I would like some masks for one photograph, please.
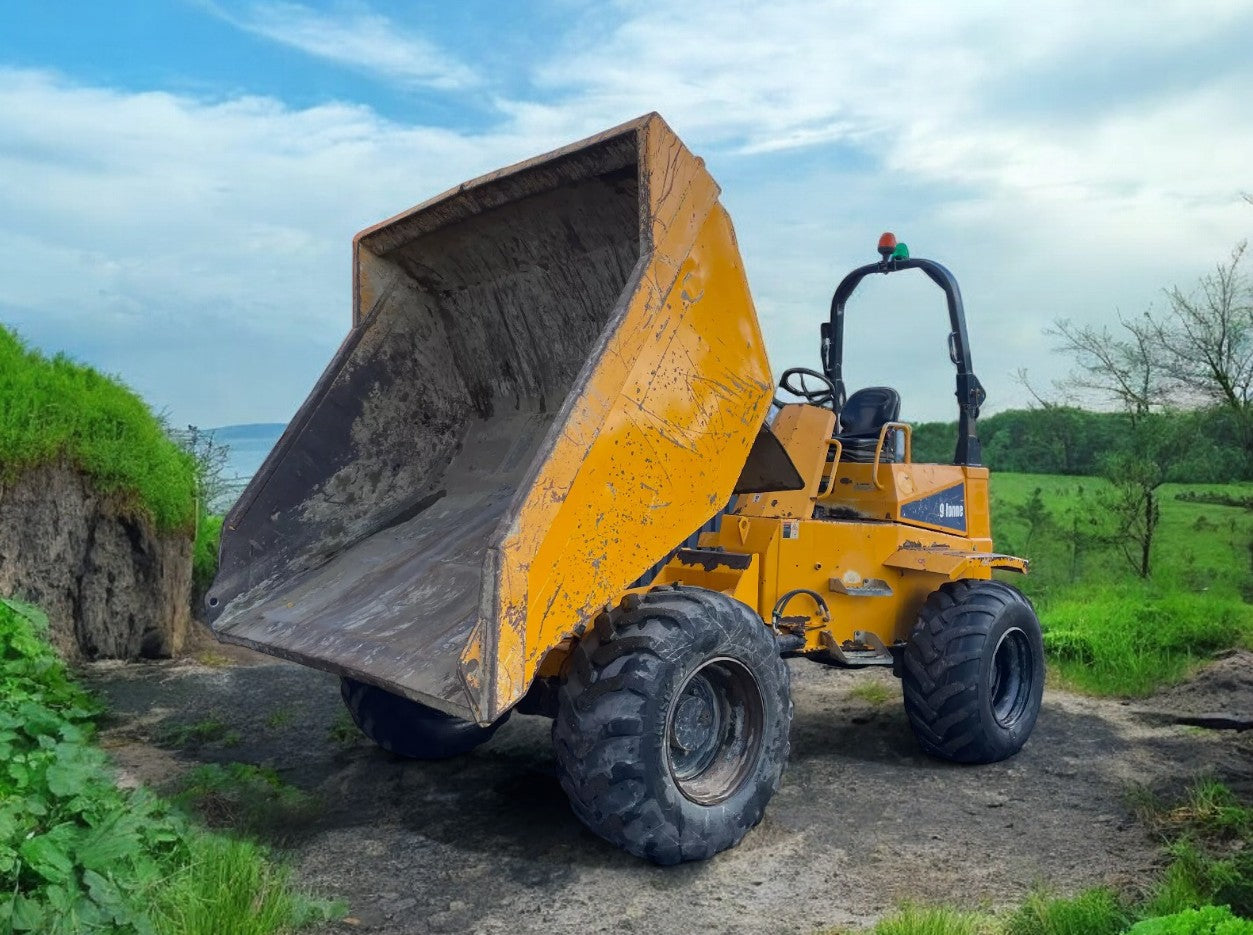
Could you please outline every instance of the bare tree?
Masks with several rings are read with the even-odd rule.
[[[1057,385],[1059,390],[1075,389],[1102,397],[1119,405],[1136,422],[1164,400],[1166,385],[1161,356],[1155,345],[1156,329],[1151,318],[1128,319],[1120,313],[1117,318],[1121,331],[1113,332],[1106,326],[1079,325],[1066,319],[1058,319],[1043,333],[1056,341],[1054,351],[1070,356],[1075,366],[1067,380]]]
[[[1253,283],[1240,267],[1248,244],[1242,241],[1232,251],[1227,261],[1218,263],[1212,272],[1201,277],[1195,289],[1188,294],[1176,286],[1165,291],[1169,304],[1168,313],[1159,317],[1148,316],[1152,328],[1151,337],[1168,381],[1175,387],[1199,400],[1226,408],[1236,417],[1246,457],[1253,446]]]
[[[1077,324],[1060,318],[1044,333],[1055,340],[1055,351],[1068,355],[1075,366],[1068,378],[1057,384],[1059,392],[1080,392],[1117,405],[1129,418],[1124,438],[1112,439],[1103,472],[1113,490],[1102,504],[1116,521],[1110,541],[1115,542],[1141,577],[1149,577],[1153,542],[1160,517],[1157,490],[1188,445],[1178,422],[1161,410],[1199,404],[1221,407],[1233,414],[1247,463],[1253,456],[1253,283],[1241,268],[1247,244],[1242,242],[1188,293],[1175,286],[1164,291],[1169,305],[1163,313],[1147,312],[1137,318],[1117,317],[1118,328]],[[1038,402],[1047,409],[1051,405],[1028,387]],[[1253,194],[1244,197],[1253,205]]]
[[[1134,319],[1118,314],[1118,330],[1103,326],[1081,325],[1060,318],[1044,333],[1055,340],[1054,351],[1068,355],[1074,366],[1068,378],[1055,384],[1060,392],[1093,396],[1117,406],[1127,417],[1125,432],[1109,439],[1101,473],[1111,486],[1097,498],[1103,513],[1113,525],[1096,537],[1119,550],[1140,578],[1150,577],[1153,544],[1160,519],[1158,491],[1180,450],[1170,436],[1168,420],[1158,411],[1167,399],[1168,380],[1153,320],[1147,314]]]

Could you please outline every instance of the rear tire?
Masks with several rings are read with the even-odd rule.
[[[992,763],[1016,754],[1027,740],[1037,720],[1045,680],[1041,628],[1032,606],[1019,591],[1001,582],[964,580],[944,584],[926,600],[904,651],[902,682],[905,708],[917,740],[928,754],[951,761],[966,763]]]
[[[486,742],[507,719],[508,715],[488,727],[482,727],[360,681],[345,677],[341,681],[341,695],[354,723],[370,739],[385,750],[404,757],[426,760],[446,759],[464,754]]]
[[[559,776],[576,815],[596,834],[635,855],[663,865],[705,859],[738,843],[759,820],[777,788],[788,756],[792,708],[788,672],[768,628],[751,608],[721,594],[698,588],[664,589],[649,592],[611,623],[606,615],[576,646],[558,696],[559,706],[553,729]]]

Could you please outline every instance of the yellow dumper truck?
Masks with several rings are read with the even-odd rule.
[[[205,600],[217,638],[339,674],[345,701],[361,730],[391,752],[422,758],[458,755],[485,741],[513,710],[552,716],[558,775],[580,820],[609,841],[662,865],[708,857],[735,844],[760,820],[787,763],[792,706],[786,657],[845,667],[887,666],[902,679],[905,708],[923,750],[950,760],[983,764],[1015,754],[1033,730],[1044,684],[1040,628],[1030,603],[992,571],[1026,571],[1026,561],[994,552],[976,422],[985,393],[974,375],[960,293],[950,272],[883,236],[878,259],[840,282],[821,330],[821,368],[785,371],[781,388],[797,401],[780,403],[732,227],[713,178],[655,113],[541,157],[478,178],[362,232],[355,239],[353,329],[224,523],[218,575]],[[918,269],[943,291],[951,324],[948,353],[957,370],[958,435],[952,464],[914,464],[896,390],[877,386],[846,394],[842,374],[844,305],[864,277]]]

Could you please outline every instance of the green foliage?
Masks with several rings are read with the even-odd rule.
[[[347,711],[341,711],[328,730],[327,735],[330,742],[345,747],[352,746],[362,738],[362,734]]]
[[[1189,490],[1175,494],[1175,499],[1187,502],[1237,507],[1246,510],[1253,510],[1253,495],[1228,494],[1215,491],[1195,491]]]
[[[1166,916],[1144,920],[1136,924],[1129,930],[1128,935],[1253,935],[1253,921],[1236,918],[1226,906],[1207,906],[1199,909],[1189,909]]]
[[[1253,915],[1253,853],[1246,848],[1253,846],[1253,841],[1248,841],[1230,856],[1220,857],[1212,853],[1213,848],[1196,837],[1186,837],[1171,844],[1168,850],[1171,862],[1148,905],[1148,915],[1163,915],[1212,904],[1229,906],[1242,915]]]
[[[998,550],[1024,555],[1033,561],[1030,575],[1012,580],[1032,597],[1040,614],[1052,667],[1070,684],[1094,693],[1142,695],[1163,683],[1181,679],[1195,663],[1231,646],[1253,645],[1253,615],[1249,550],[1253,535],[1253,515],[1242,509],[1205,502],[1211,496],[1240,497],[1251,485],[1191,486],[1184,492],[1176,485],[1163,486],[1155,501],[1160,514],[1151,579],[1136,580],[1119,547],[1122,525],[1105,514],[1103,481],[1034,475],[992,474],[993,537]],[[1183,492],[1195,494],[1193,500],[1176,497]]]
[[[1125,930],[1132,920],[1131,912],[1114,893],[1104,888],[1096,888],[1069,899],[1052,898],[1042,893],[1032,894],[1027,900],[1006,922],[1004,935],[1117,935]]]
[[[236,828],[255,834],[279,838],[292,828],[301,826],[316,815],[320,804],[316,798],[284,782],[273,769],[243,763],[207,764],[198,767],[182,777],[180,790],[173,800],[211,826]]]
[[[1190,789],[1185,804],[1169,813],[1172,821],[1185,823],[1189,830],[1212,839],[1237,839],[1253,843],[1253,808],[1243,804],[1227,786],[1213,779],[1202,779]]]
[[[960,911],[948,907],[922,908],[908,906],[882,920],[871,931],[878,935],[1146,935],[1253,935],[1253,893],[1253,807],[1241,801],[1229,788],[1213,780],[1200,780],[1190,788],[1182,802],[1164,804],[1144,788],[1131,789],[1130,803],[1141,819],[1162,836],[1170,863],[1147,899],[1132,901],[1105,887],[1088,890],[1068,899],[1035,892],[1007,915]]]
[[[1214,652],[1253,640],[1253,608],[1237,599],[1203,593],[1165,592],[1146,586],[1127,583],[1107,586],[1079,586],[1064,597],[1051,601],[1042,612],[1045,646],[1054,666],[1068,683],[1097,694],[1145,695],[1162,683],[1178,680],[1197,662],[1211,657]]]
[[[1122,413],[1089,411],[1063,405],[1029,410],[1007,410],[978,420],[984,462],[995,472],[1034,473],[1062,475],[1095,475],[1101,472],[1102,459],[1119,448],[1129,429],[1129,417]],[[1197,411],[1164,413],[1163,418],[1181,442],[1173,456],[1165,478],[1168,482],[1217,484],[1250,480],[1249,463],[1241,447],[1238,420],[1228,409],[1213,408]],[[952,463],[957,435],[956,422],[915,424],[912,431],[913,458],[917,462]]]
[[[1164,804],[1144,790],[1137,790],[1134,796],[1139,814],[1166,842],[1170,863],[1147,905],[1148,915],[1165,915],[1212,905],[1228,905],[1237,915],[1253,918],[1253,806],[1241,801],[1225,784],[1205,778],[1192,785],[1182,803]]]
[[[193,556],[193,610],[197,606],[196,599],[207,591],[217,571],[218,563],[218,553],[223,517],[211,515],[202,514],[197,524]]]
[[[191,842],[187,863],[163,885],[156,911],[159,931],[187,935],[269,935],[343,917],[346,907],[339,903],[310,899],[292,892],[286,869],[273,864],[259,845],[215,835],[200,835]]]
[[[149,515],[161,529],[190,529],[193,523],[196,483],[192,457],[170,438],[164,425],[138,396],[117,380],[59,355],[49,358],[26,348],[14,333],[0,326],[0,481],[13,480],[28,469],[63,460],[87,474],[102,491],[116,494]]]
[[[0,600],[0,826],[0,931],[56,935],[92,931],[131,935],[197,932],[271,933],[294,924],[314,912],[330,912],[291,892],[283,872],[273,867],[257,845],[199,832],[167,803],[143,789],[124,791],[117,787],[104,754],[90,743],[97,705],[75,685],[41,634],[47,623],[33,608]]]
[[[220,743],[225,746],[232,746],[240,742],[240,735],[216,715],[210,715],[197,722],[173,725],[163,731],[161,737],[161,742],[169,746],[180,747],[197,746],[210,743]]]
[[[984,935],[996,931],[991,920],[978,914],[957,911],[947,908],[921,908],[908,906],[879,922],[873,930],[874,935]]]
[[[891,700],[897,694],[881,681],[873,680],[869,677],[865,677],[854,685],[850,691],[851,695],[875,707],[882,706]]]

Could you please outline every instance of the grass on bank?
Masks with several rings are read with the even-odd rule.
[[[1153,572],[1149,581],[1137,578],[1115,545],[1101,541],[1100,495],[1104,480],[1050,475],[994,474],[992,480],[993,533],[997,550],[1024,555],[1033,561],[1030,575],[1006,578],[1033,598],[1042,621],[1051,666],[1068,685],[1094,694],[1143,695],[1185,676],[1194,665],[1229,647],[1253,647],[1253,514],[1244,504],[1253,496],[1253,484],[1205,485],[1166,484],[1160,489],[1161,519],[1153,552]]]
[[[293,890],[287,872],[258,844],[200,830],[169,803],[142,789],[119,790],[105,755],[90,742],[99,708],[72,680],[43,637],[46,621],[32,608],[0,600],[0,761],[6,765],[0,773],[0,933],[31,932],[43,935],[96,932],[124,935],[272,935],[333,914],[339,909],[310,899]]]
[[[217,571],[219,546],[223,520],[222,516],[201,514],[197,526],[193,554],[193,600],[198,600],[208,589]]]
[[[191,529],[194,519],[196,481],[192,457],[170,438],[165,426],[136,394],[116,380],[60,355],[48,357],[27,348],[15,334],[0,325],[0,481],[11,481],[27,470],[64,460],[91,478],[101,491],[115,494],[149,515],[160,529]]]
[[[1237,798],[1229,788],[1212,780],[1195,783],[1181,803],[1161,803],[1141,789],[1133,797],[1133,805],[1142,820],[1161,837],[1168,862],[1160,878],[1142,895],[1134,897],[1097,887],[1067,899],[1034,892],[1017,908],[999,914],[942,907],[906,906],[871,928],[872,935],[1125,935],[1253,935],[1253,807]],[[836,929],[827,934],[836,935],[847,930]]]

